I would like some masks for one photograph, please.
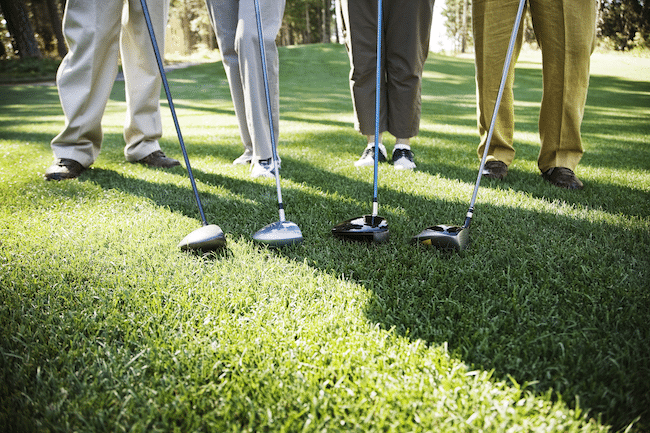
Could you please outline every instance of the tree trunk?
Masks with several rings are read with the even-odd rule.
[[[310,31],[311,27],[310,22],[309,3],[305,3],[305,13],[306,27],[303,34],[304,34],[304,38],[303,42],[306,44],[310,44],[311,42],[311,36]]]
[[[188,56],[191,52],[192,43],[191,42],[191,35],[190,22],[188,18],[189,14],[189,8],[187,0],[183,0],[183,8],[184,12],[181,17],[181,21],[183,32],[184,38],[183,36],[184,55]]]
[[[460,22],[461,24],[461,14],[460,10],[461,8],[460,1],[462,0],[458,0],[456,4],[456,33],[455,38],[456,52],[460,51],[459,50],[460,40],[463,37],[459,34],[461,30]]]
[[[45,1],[41,0],[33,0],[25,5],[31,10],[31,22],[37,42],[39,45],[42,54],[46,56],[54,50],[55,42],[55,36],[52,30],[47,9],[47,5]]]
[[[467,33],[468,11],[468,0],[463,0],[462,24],[461,27],[461,53],[465,53],[467,46]]]
[[[57,4],[55,0],[46,0],[51,26],[57,41],[57,50],[58,54],[62,59],[67,53],[67,48],[62,30],[62,21],[58,8]]]
[[[335,0],[335,12],[336,30],[337,28],[336,35],[336,43],[344,43],[345,37],[343,27],[343,19],[340,7],[340,0]]]
[[[217,49],[218,49],[216,38],[214,31],[214,30],[209,22],[206,22],[206,27],[205,31],[207,35],[207,41],[206,45],[210,51]]]
[[[0,8],[7,23],[7,27],[12,38],[12,44],[15,50],[18,54],[20,58],[43,58],[39,48],[25,7],[22,0],[0,0]]]
[[[329,4],[328,0],[323,0],[322,13],[322,43],[331,43],[330,18],[330,10],[328,4]]]

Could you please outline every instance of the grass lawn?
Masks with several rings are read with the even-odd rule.
[[[537,120],[541,89],[541,65],[537,53],[526,53],[518,64],[516,86],[516,158],[505,181],[484,180],[481,184],[467,252],[450,254],[409,244],[411,237],[432,224],[462,224],[478,170],[473,58],[431,55],[424,71],[422,133],[412,142],[418,169],[404,173],[382,164],[379,175],[379,213],[389,221],[391,240],[379,245],[347,244],[330,236],[335,223],[371,212],[372,168],[358,169],[351,165],[365,145],[353,128],[346,53],[342,46],[314,45],[281,48],[281,126],[282,190],[288,219],[300,225],[305,240],[301,245],[274,251],[253,243],[252,233],[278,219],[274,179],[251,179],[247,168],[230,165],[242,150],[225,74],[219,61],[169,72],[170,86],[208,221],[225,230],[228,249],[203,256],[178,251],[177,242],[201,224],[185,168],[156,170],[123,161],[124,84],[117,81],[104,117],[104,142],[100,158],[77,181],[45,182],[41,176],[52,159],[49,142],[61,129],[63,118],[55,86],[15,85],[0,88],[0,431],[45,432],[192,432],[329,431],[535,432],[650,431],[650,58],[595,53],[583,129],[586,153],[576,172],[586,185],[583,191],[562,190],[542,181],[537,168],[538,143]],[[162,147],[168,155],[183,159],[164,95]]]

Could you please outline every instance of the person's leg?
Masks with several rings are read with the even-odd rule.
[[[228,79],[231,96],[238,123],[241,138],[245,152],[232,163],[239,164],[245,164],[251,162],[253,155],[253,145],[251,135],[248,128],[244,98],[243,86],[240,71],[239,59],[235,47],[235,38],[239,17],[240,2],[236,0],[205,0],[210,20],[216,36],[225,72]]]
[[[253,145],[253,163],[268,160],[273,157],[267,105],[266,99],[255,8],[253,0],[240,0],[239,13],[239,22],[236,33],[235,42],[235,49],[238,55],[248,125]],[[281,25],[284,12],[285,0],[260,0],[261,25],[263,30],[264,43],[274,136],[277,145],[279,134],[279,63],[277,47],[275,41]]]
[[[416,136],[419,132],[421,113],[421,89],[424,64],[428,55],[434,2],[430,0],[386,0],[386,22],[384,34],[385,47],[387,118],[387,130],[396,137],[396,143],[391,158],[396,169],[412,169],[416,167],[410,145],[410,138]]]
[[[350,76],[350,85],[355,116],[355,129],[367,137],[375,134],[376,109],[376,60],[377,38],[377,2],[372,0],[341,0],[341,8],[346,30],[346,43],[351,67]],[[381,133],[387,130],[386,97],[385,90],[385,80],[382,80],[380,94],[380,113],[379,132]]]
[[[590,56],[594,48],[595,36],[596,9],[592,0],[531,0],[531,10],[534,29],[542,51],[543,61],[543,94],[540,113],[539,124],[541,146],[538,162],[539,168],[543,173],[554,167],[564,167],[574,171],[581,158],[583,151],[580,129],[583,117],[589,82]]]
[[[139,161],[154,152],[160,150],[159,139],[162,135],[160,100],[161,86],[162,81],[141,5],[140,0],[127,0],[122,13],[122,29],[120,39],[120,47],[125,84],[126,102],[127,109],[124,136],[126,144],[124,152],[127,161]],[[165,30],[167,21],[169,0],[147,0],[147,5],[159,51],[162,55],[164,48]]]
[[[421,86],[424,63],[428,55],[433,9],[433,0],[385,0],[385,23],[384,34],[386,81],[388,132],[401,140],[397,143],[407,145],[409,138],[418,135],[421,113]]]
[[[118,43],[122,5],[122,0],[67,0],[63,21],[63,29],[69,49],[57,72],[57,85],[60,99],[65,118],[64,130],[52,140],[51,145],[55,158],[71,159],[86,167],[90,166],[99,154],[103,137],[101,121],[118,69]]]
[[[476,83],[477,87],[477,121],[481,140],[477,151],[479,158],[483,156],[487,135],[492,118],[500,84],[508,46],[515,20],[519,2],[518,0],[474,0],[472,7],[472,14],[475,49]],[[520,28],[517,40],[496,121],[494,132],[491,141],[487,161],[500,161],[507,166],[511,164],[515,155],[515,150],[513,146],[514,124],[513,84],[515,64],[522,44],[522,33]]]

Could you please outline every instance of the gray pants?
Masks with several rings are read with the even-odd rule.
[[[241,138],[245,148],[253,150],[253,162],[272,157],[271,139],[265,93],[254,4],[254,0],[206,0],[209,16],[216,35],[229,84],[234,107],[239,126]],[[275,39],[281,25],[284,12],[285,0],[260,0],[261,17],[273,120],[273,126],[276,143],[279,135],[279,61]]]
[[[383,16],[382,55],[384,71],[380,89],[380,133],[386,131],[398,138],[409,138],[418,135],[421,112],[421,85],[423,66],[428,54],[434,0],[383,0]],[[345,28],[345,38],[351,65],[350,83],[355,115],[355,128],[365,135],[373,135],[375,131],[376,55],[377,41],[377,0],[341,0],[340,4]]]
[[[67,0],[63,19],[63,30],[70,49],[58,69],[57,78],[58,91],[65,118],[65,126],[63,131],[53,139],[51,146],[55,157],[72,159],[87,167],[93,163],[99,154],[103,137],[101,122],[118,70],[118,58],[120,54],[125,80],[127,113],[124,134],[126,145],[124,152],[127,161],[137,161],[160,149],[158,141],[162,134],[160,107],[161,80],[144,17],[140,0]],[[164,33],[167,20],[169,0],[149,0],[148,6],[159,49],[163,53]]]

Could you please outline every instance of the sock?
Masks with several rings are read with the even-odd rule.
[[[370,148],[374,146],[375,142],[375,136],[373,135],[368,135],[370,136],[366,136],[368,141],[367,143],[367,147]],[[378,141],[379,145],[382,145],[382,136],[380,133],[379,139]]]

